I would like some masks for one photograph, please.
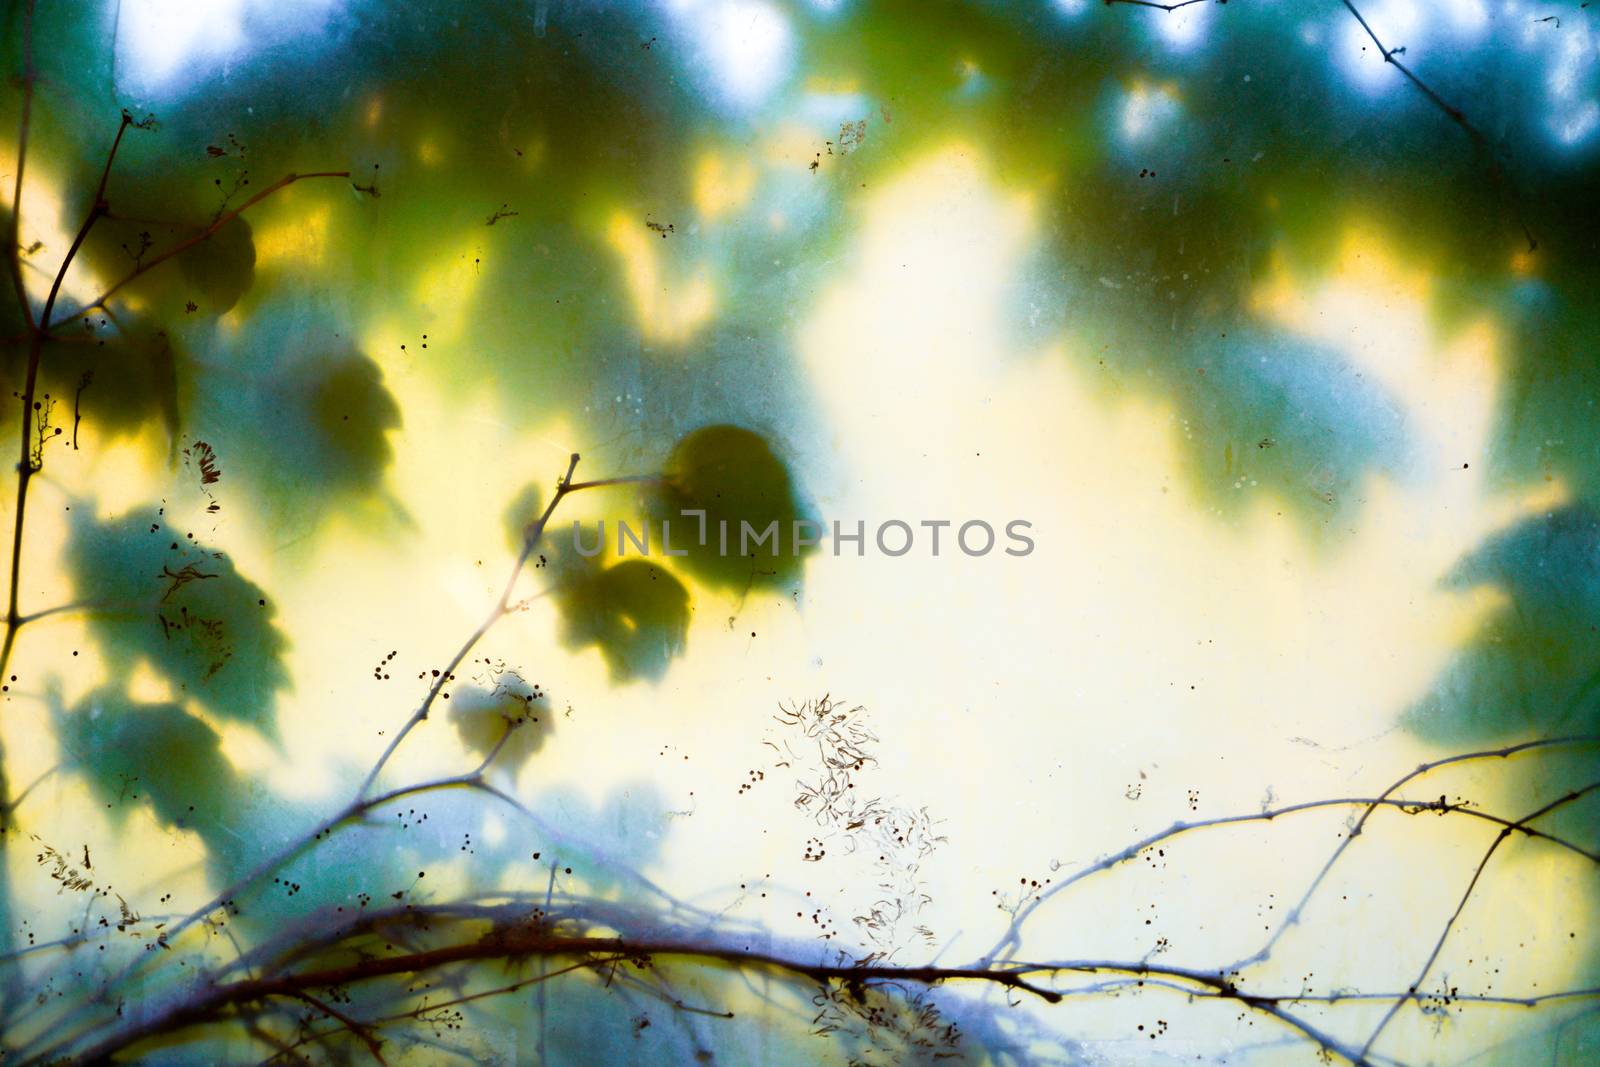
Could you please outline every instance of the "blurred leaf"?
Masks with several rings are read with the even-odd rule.
[[[537,703],[542,694],[536,687],[529,686],[518,676],[505,672],[492,689],[475,686],[460,687],[451,694],[449,716],[464,744],[470,749],[486,757],[500,745],[493,766],[505,769],[514,775],[528,759],[542,748],[551,728],[545,709]]]
[[[578,649],[598,645],[614,682],[661,679],[673,658],[683,653],[689,616],[688,590],[669,571],[642,559],[630,559],[605,568],[575,556],[561,568],[552,594],[564,623],[562,637],[568,648]]]
[[[521,553],[528,527],[542,515],[544,504],[542,491],[536,483],[528,483],[517,495],[507,507],[503,515],[503,520],[508,546],[512,552]]]
[[[1187,360],[1170,362],[1155,373],[1169,377],[1174,398],[1184,411],[1186,439],[1191,443],[1190,468],[1195,484],[1220,506],[1243,509],[1256,494],[1242,491],[1259,487],[1276,491],[1278,499],[1303,514],[1331,526],[1332,516],[1349,514],[1357,505],[1357,487],[1374,469],[1396,474],[1405,458],[1407,439],[1402,405],[1346,358],[1326,347],[1248,327],[1236,327],[1211,343],[1194,347]]]
[[[102,314],[56,323],[41,353],[36,393],[51,427],[63,430],[53,447],[70,444],[85,432],[107,438],[133,433],[150,421],[159,419],[170,434],[178,422],[177,375],[178,356],[171,337],[130,312],[114,321]],[[29,349],[28,327],[10,281],[0,283],[0,388],[8,395],[20,395],[24,389]],[[0,210],[0,234],[8,227],[8,213]]]
[[[117,280],[118,294],[110,304],[119,316],[132,307],[167,330],[217,318],[232,309],[253,286],[257,253],[251,224],[243,215],[232,219],[207,235],[225,207],[219,202],[212,211],[208,204],[217,193],[199,184],[200,173],[182,162],[142,174],[133,166],[138,152],[119,154],[114,193],[115,213],[98,221],[80,249],[76,267],[92,272],[100,285]],[[165,134],[143,135],[128,148],[163,140]],[[156,262],[157,257],[177,246],[186,246],[169,260]],[[87,197],[93,189],[79,187],[74,194]]]
[[[205,314],[221,315],[232,309],[253,283],[256,252],[250,225],[242,215],[229,221],[207,239],[179,254],[177,258],[183,278],[191,293],[188,298]]]
[[[262,589],[240,574],[224,554],[208,550],[189,535],[167,525],[161,512],[147,507],[101,524],[83,510],[76,511],[67,560],[78,596],[92,604],[91,627],[116,672],[125,672],[144,659],[171,683],[219,716],[242,721],[271,736],[276,693],[288,683],[281,659],[287,643],[272,622],[275,613]]]
[[[209,726],[175,704],[138,704],[114,687],[104,687],[87,695],[75,708],[57,715],[57,734],[64,761],[83,772],[93,792],[118,824],[126,818],[130,805],[142,800],[150,805],[159,822],[169,827],[194,828],[204,836],[233,824],[242,804],[241,782],[220,749],[219,735]]]
[[[398,405],[384,386],[382,371],[372,359],[354,350],[304,361],[295,369],[304,376],[291,386],[305,398],[312,438],[307,443],[317,454],[306,458],[309,467],[321,466],[325,478],[345,486],[370,488],[394,456],[386,434],[402,424]]]
[[[1600,520],[1584,506],[1571,506],[1526,522],[1490,540],[1459,565],[1447,579],[1449,587],[1464,589],[1487,584],[1503,592],[1509,603],[1494,612],[1468,646],[1445,669],[1429,691],[1406,712],[1405,721],[1414,732],[1431,741],[1456,747],[1523,736],[1587,732],[1600,725]]]
[[[711,585],[737,589],[782,584],[798,577],[802,553],[795,551],[794,522],[805,518],[787,467],[758,433],[732,425],[711,425],[692,431],[678,442],[665,463],[661,481],[648,502],[653,519],[670,524],[672,548],[688,552],[681,562],[694,576]],[[741,535],[747,523],[751,532],[748,555],[740,555]],[[704,511],[704,538],[698,517],[682,515],[686,511]],[[727,529],[727,553],[722,552],[721,531]],[[753,542],[771,528],[773,535],[757,545]],[[803,553],[814,551],[815,545],[807,545]]]
[[[169,435],[175,432],[178,420],[178,358],[171,338],[165,332],[143,330],[135,318],[124,330],[104,319],[85,319],[80,326],[59,326],[42,354],[39,392],[54,400],[53,423],[62,427],[68,445],[77,433],[92,432],[104,438],[136,432],[147,421],[159,419]],[[19,382],[25,371],[25,363],[16,369]]]
[[[349,515],[352,494],[368,495],[378,490],[394,452],[387,435],[401,425],[401,412],[376,362],[321,325],[327,311],[321,304],[303,305],[290,293],[257,305],[246,328],[228,342],[194,383],[194,411],[184,422],[214,447],[251,492],[251,505],[291,527],[306,527],[328,515],[330,498],[341,497],[340,514]]]
[[[1600,497],[1600,421],[1595,410],[1600,393],[1600,308],[1591,295],[1599,278],[1572,271],[1559,287],[1531,279],[1519,286],[1508,302],[1506,318],[1515,330],[1516,343],[1508,344],[1505,381],[1499,390],[1493,466],[1498,484],[1509,487],[1560,479],[1571,486],[1576,496]],[[1485,302],[1482,294],[1475,293],[1477,308]]]

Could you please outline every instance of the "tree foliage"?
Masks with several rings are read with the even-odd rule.
[[[1494,7],[1470,34],[1439,16],[1405,41],[1352,5],[880,3],[330,3],[234,5],[240,24],[185,43],[121,4],[11,2],[0,21],[7,283],[0,291],[0,377],[21,418],[5,641],[0,1017],[6,1062],[934,1062],[1092,1062],[1095,1053],[1047,1015],[1064,1001],[1162,990],[1275,1027],[1318,1056],[1392,1063],[1384,1033],[1401,1013],[1468,1028],[1495,1005],[1522,1004],[1552,1023],[1468,1039],[1494,1062],[1588,1063],[1594,1052],[1595,939],[1571,930],[1549,989],[1463,989],[1436,963],[1503,840],[1551,850],[1596,901],[1595,736],[1600,727],[1600,393],[1593,37],[1588,10]],[[706,680],[685,669],[700,612],[733,623],[751,599],[797,605],[821,550],[806,540],[837,441],[802,324],[854,250],[864,197],[929,150],[955,144],[1026,201],[1039,241],[998,316],[1031,359],[1068,361],[1108,408],[1131,400],[1172,412],[1185,488],[1230,533],[1266,507],[1329,557],[1351,549],[1376,485],[1419,480],[1430,433],[1388,380],[1275,297],[1339,276],[1351,220],[1405,251],[1428,332],[1453,344],[1491,320],[1499,375],[1483,464],[1495,490],[1562,494],[1489,535],[1438,581],[1493,598],[1471,635],[1394,721],[1435,757],[1384,791],[1177,821],[1112,854],[995,891],[995,944],[954,963],[922,921],[937,830],[924,806],[871,792],[879,738],[826,696],[779,715],[784,732],[738,790],[794,777],[807,863],[855,856],[874,895],[839,926],[807,888],[752,881],[707,902],[655,880],[680,810],[652,778],[586,794],[544,776],[574,722],[561,683],[597,670],[630,707]],[[1170,838],[1335,812],[1326,862],[1235,960],[1169,961],[1164,941],[1105,958],[1025,939],[1068,886],[1162,858]],[[1416,978],[1388,989],[1334,990],[1251,971],[1331,888],[1369,817],[1434,814],[1496,833]],[[482,623],[425,650],[386,642],[371,671],[384,726],[321,699],[372,644],[347,624],[356,583],[382,584],[425,633],[509,569]],[[484,554],[440,575],[327,564],[425,543],[398,480],[428,477],[427,503]],[[49,794],[81,825],[194,861],[157,885],[42,833]],[[333,787],[295,779],[292,723],[336,716],[342,768]],[[534,471],[438,430],[587,443]],[[289,633],[274,588],[305,567],[327,577],[311,633]],[[740,916],[738,904],[770,893],[816,929],[804,938]],[[1435,799],[1423,776],[1493,766],[1499,777]],[[612,520],[593,555],[567,533],[598,497]],[[479,514],[459,503],[470,476],[494,478],[509,502]],[[636,559],[617,538],[618,514],[658,550]],[[929,320],[966,293],[961,279],[925,300]],[[85,642],[32,640],[68,617]]]

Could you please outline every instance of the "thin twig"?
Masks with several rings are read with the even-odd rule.
[[[384,1067],[388,1066],[381,1049],[381,1043],[372,1035],[367,1027],[320,999],[302,990],[287,991],[284,995],[304,1001],[321,1011],[326,1015],[339,1021],[367,1047],[374,1060]]]
[[[430,687],[421,703],[391,740],[363,781],[357,793],[358,798],[366,795],[394,753],[412,730],[426,718],[444,686],[452,680],[454,671],[483,637],[510,610],[512,594],[525,565],[542,536],[551,516],[561,501],[568,493],[581,488],[590,488],[607,483],[599,482],[573,485],[571,479],[580,458],[579,453],[571,453],[566,473],[558,481],[554,494],[541,516],[526,528],[521,549],[501,594],[493,608],[455,653]]]
[[[35,4],[34,0],[28,0],[23,13],[22,44],[23,70],[21,77],[21,101],[17,155],[7,239],[7,252],[8,264],[17,301],[29,331],[33,331],[35,324],[21,265],[20,226],[24,177],[31,127],[31,115],[36,75],[33,65],[32,34]]]
[[[1344,837],[1303,898],[1260,952],[1234,965],[1233,970],[1265,958],[1284,930],[1293,924],[1331,868],[1362,831],[1368,818],[1379,808],[1394,808],[1413,813],[1461,814],[1508,826],[1516,825],[1501,817],[1459,805],[1444,805],[1395,799],[1392,794],[1412,781],[1441,767],[1463,762],[1508,757],[1523,752],[1554,746],[1600,744],[1600,734],[1541,740],[1451,756],[1423,764],[1396,780],[1376,798],[1342,798],[1304,802],[1265,811],[1200,820],[1177,822],[1077,871],[1047,887],[1018,911],[1006,933],[982,959],[992,961],[1019,944],[1022,924],[1042,905],[1081,880],[1129,861],[1159,842],[1197,830],[1230,824],[1272,821],[1283,816],[1337,806],[1359,806],[1365,809],[1348,835]],[[1517,828],[1600,863],[1600,855],[1566,840],[1528,828]]]
[[[1420,988],[1443,949],[1455,924],[1471,898],[1484,871],[1497,850],[1516,830],[1524,829],[1526,824],[1600,789],[1600,781],[1572,791],[1542,806],[1512,825],[1502,828],[1483,855],[1474,872],[1454,911],[1450,916],[1418,974],[1411,984],[1410,991],[1414,992]],[[1361,1049],[1363,1055],[1367,1054],[1387,1026],[1408,1000],[1404,997],[1397,997],[1369,1035]]]
[[[1502,168],[1491,141],[1460,109],[1451,104],[1396,57],[1404,48],[1387,48],[1351,0],[1341,0],[1345,8],[1352,14],[1374,44],[1385,62],[1395,67],[1413,87],[1444,114],[1457,124],[1484,153],[1496,185],[1503,186],[1509,191],[1513,211],[1531,252],[1537,250],[1538,243],[1526,221],[1515,186]]]
[[[280,190],[299,181],[322,178],[349,177],[349,171],[323,171],[303,173],[289,173],[259,191],[234,209],[221,214],[205,228],[171,246],[162,252],[140,263],[91,302],[78,309],[64,319],[76,318],[96,309],[103,308],[108,300],[125,286],[157,266],[212,237],[221,229],[253,206]]]

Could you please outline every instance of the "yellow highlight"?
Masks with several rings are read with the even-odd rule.
[[[605,234],[608,242],[621,259],[626,287],[634,304],[641,332],[647,340],[673,345],[684,344],[708,321],[716,305],[710,280],[703,269],[689,282],[674,292],[664,278],[660,261],[663,241],[634,217],[619,211],[612,215]]]
[[[261,228],[255,234],[256,267],[270,266],[284,259],[305,266],[316,265],[324,255],[331,211],[328,205],[324,204],[309,211],[296,213],[275,225]]]
[[[1433,286],[1427,270],[1404,263],[1378,229],[1358,221],[1347,227],[1330,276],[1313,280],[1298,276],[1281,255],[1274,255],[1268,278],[1250,296],[1250,307],[1264,319],[1340,351],[1404,405],[1408,436],[1418,439],[1424,463],[1459,474],[1457,489],[1475,494],[1482,490],[1481,467],[1490,430],[1499,371],[1499,332],[1487,316],[1471,322],[1442,344],[1436,337],[1429,309]]]
[[[434,265],[422,272],[417,281],[415,291],[416,301],[431,311],[430,326],[426,331],[435,344],[458,336],[472,311],[471,298],[488,268],[483,262],[486,252],[474,238],[461,241],[450,253],[439,256]]]
[[[806,126],[793,122],[781,123],[774,132],[763,140],[760,147],[761,159],[770,166],[802,168],[810,166],[826,146],[822,143],[829,138]]]
[[[695,169],[694,188],[694,202],[702,218],[709,222],[717,219],[744,206],[749,200],[756,184],[756,170],[746,158],[730,162],[717,153],[709,153],[701,157]]]

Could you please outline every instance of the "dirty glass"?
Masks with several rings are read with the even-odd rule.
[[[4,1063],[279,1064],[1589,1064],[1600,1058],[1600,752],[1600,282],[1596,17],[1588,4],[1496,0],[972,1],[918,0],[10,0],[0,21],[0,219],[7,260],[0,301],[6,608],[0,659],[0,1025]]]

